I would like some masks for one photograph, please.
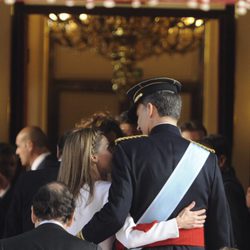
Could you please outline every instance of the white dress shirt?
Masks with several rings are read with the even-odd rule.
[[[51,153],[49,152],[45,152],[47,153],[43,153],[37,157],[34,161],[31,166],[31,170],[37,170],[37,169],[42,161],[47,157],[45,156],[47,156]]]

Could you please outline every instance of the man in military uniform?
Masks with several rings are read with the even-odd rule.
[[[164,77],[146,80],[132,87],[128,92],[128,97],[134,102],[130,112],[134,111],[137,117],[138,127],[144,135],[121,140],[116,147],[113,158],[112,183],[109,194],[109,201],[91,220],[82,230],[83,235],[86,240],[97,243],[116,233],[122,226],[129,212],[137,223],[155,200],[180,163],[185,165],[188,174],[177,178],[174,184],[181,185],[189,179],[189,168],[192,168],[187,160],[183,159],[189,147],[193,143],[181,137],[177,124],[181,111],[181,98],[179,94],[182,85],[176,80]],[[200,170],[176,205],[168,218],[176,217],[182,208],[195,201],[197,209],[207,208],[207,219],[203,233],[205,241],[200,235],[199,244],[195,243],[196,233],[186,241],[182,241],[181,236],[178,242],[158,244],[159,248],[170,249],[201,249],[216,250],[225,246],[232,246],[231,231],[231,221],[220,172],[215,154],[196,146],[208,154]],[[163,201],[166,209],[178,195],[179,191],[178,187],[169,195],[173,196],[167,201]],[[159,210],[157,206],[154,211],[157,216]]]

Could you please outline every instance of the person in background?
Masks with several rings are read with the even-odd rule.
[[[55,250],[95,250],[100,249],[95,245],[79,239],[66,232],[66,228],[70,226],[73,220],[73,216],[75,207],[75,202],[73,196],[65,185],[61,183],[54,182],[46,185],[40,188],[34,197],[31,209],[32,213],[31,212],[32,221],[35,225],[35,229],[17,236],[6,239],[0,241],[0,250],[18,250],[22,249],[29,250],[41,250],[39,249],[48,250],[52,249]]]
[[[6,214],[9,208],[11,200],[13,193],[13,188],[15,179],[17,176],[17,165],[18,163],[17,158],[15,153],[15,149],[12,145],[5,143],[0,143],[0,239],[1,237],[2,239],[5,226],[5,222]]]
[[[221,135],[216,134],[212,134],[203,138],[200,142],[201,143],[215,150],[218,160],[218,164],[220,168],[221,172],[227,199],[229,204],[230,211],[232,220],[232,224],[234,236],[236,247],[242,250],[250,250],[250,243],[249,239],[250,233],[250,221],[249,221],[247,208],[245,202],[245,193],[243,188],[240,182],[237,178],[234,170],[231,165],[231,158],[229,154],[229,150],[227,142],[225,137]]]
[[[34,170],[43,169],[49,167],[58,167],[58,162],[55,156],[54,156],[49,152],[48,141],[47,137],[43,131],[39,127],[33,126],[27,126],[21,130],[18,134],[16,138],[16,147],[17,145],[16,153],[20,158],[22,165],[28,170]]]
[[[118,118],[119,125],[125,137],[126,136],[131,136],[140,134],[138,130],[137,129],[137,124],[130,120],[128,115],[128,111],[123,111]]]
[[[207,133],[206,129],[203,124],[200,121],[194,120],[186,122],[183,123],[179,126],[181,131],[181,135],[186,139],[198,142],[205,136],[207,135]]]
[[[48,139],[44,132],[39,127],[29,126],[21,130],[16,137],[16,144],[17,146],[16,153],[20,158],[22,165],[28,170],[19,176],[19,177],[14,188],[13,195],[9,209],[7,213],[4,233],[4,237],[8,237],[23,233],[24,232],[33,229],[34,226],[31,220],[31,213],[30,209],[33,197],[40,187],[49,182],[56,180],[59,167],[59,162],[56,157],[51,154],[48,149]]]

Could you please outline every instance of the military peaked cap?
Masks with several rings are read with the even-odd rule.
[[[157,78],[154,78],[146,80],[143,81],[137,84],[128,90],[127,95],[130,101],[134,104],[138,102],[141,98],[151,94],[155,92],[164,90],[170,93],[176,94],[180,92],[181,88],[181,83],[174,79],[169,78],[165,77],[161,77]]]
[[[160,77],[156,78],[152,78],[141,82],[132,87],[128,90],[127,95],[132,105],[128,113],[129,118],[133,121],[136,121],[137,117],[136,116],[136,107],[140,100],[144,97],[154,93],[158,91],[165,91],[174,94],[178,94],[181,90],[181,83],[174,79],[169,78],[165,77]]]

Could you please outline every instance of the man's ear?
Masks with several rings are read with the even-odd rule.
[[[34,147],[34,144],[31,140],[27,140],[25,143],[27,148],[28,148],[29,151],[32,151]]]
[[[38,219],[34,212],[33,206],[31,206],[31,219],[34,225],[35,224],[38,222]]]
[[[218,164],[220,168],[223,168],[226,162],[227,158],[225,155],[220,155],[220,157],[218,157]]]
[[[147,110],[149,117],[152,117],[153,116],[154,108],[155,108],[153,104],[151,103],[147,103]]]

